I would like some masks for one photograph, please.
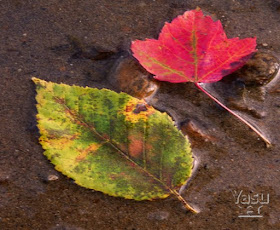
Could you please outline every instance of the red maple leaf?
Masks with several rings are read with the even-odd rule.
[[[213,21],[211,17],[204,15],[200,8],[194,10],[188,11],[174,19],[171,23],[166,23],[161,32],[158,40],[152,39],[147,39],[144,41],[137,40],[132,43],[131,47],[134,57],[137,58],[141,65],[154,75],[154,78],[162,81],[166,81],[174,83],[187,82],[194,82],[196,86],[221,106],[255,131],[266,143],[268,147],[272,144],[259,129],[235,112],[230,109],[209,93],[200,83],[209,83],[219,81],[225,76],[233,72],[243,66],[256,50],[256,38],[248,38],[242,39],[236,38],[228,39],[224,31],[220,21]]]
[[[210,16],[204,16],[201,10],[199,9],[188,11],[174,19],[171,23],[166,23],[162,29],[158,40],[152,39],[147,39],[144,41],[137,40],[133,42],[131,47],[133,54],[139,61],[141,65],[145,67],[148,71],[155,75],[155,78],[162,81],[166,81],[174,83],[185,82],[203,82],[207,83],[219,81],[223,77],[233,72],[244,65],[246,61],[250,58],[255,51],[256,43],[256,38],[248,38],[242,39],[236,38],[228,39],[224,31],[220,21],[213,21]]]

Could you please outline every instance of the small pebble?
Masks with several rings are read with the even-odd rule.
[[[262,46],[267,47],[269,45],[266,43],[262,43]]]
[[[59,177],[55,175],[51,175],[53,174],[49,175],[48,176],[47,180],[50,181],[54,181],[59,179]]]

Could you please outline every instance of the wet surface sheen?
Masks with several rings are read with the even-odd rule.
[[[201,212],[196,215],[184,211],[178,201],[173,198],[151,202],[147,201],[141,202],[112,197],[80,187],[54,169],[51,163],[47,160],[39,143],[35,119],[35,87],[31,80],[32,76],[55,82],[102,88],[103,87],[121,91],[121,85],[128,88],[129,84],[114,85],[112,72],[123,51],[128,49],[132,39],[156,38],[165,21],[169,21],[186,10],[198,6],[222,21],[228,37],[248,37],[257,36],[258,48],[280,54],[280,33],[279,28],[280,2],[275,0],[234,1],[218,0],[173,1],[169,0],[149,1],[112,1],[102,0],[34,1],[2,0],[0,4],[1,32],[0,37],[0,66],[1,70],[0,97],[0,229],[66,229],[70,230],[99,229],[229,229],[280,229],[280,187],[279,182],[280,148],[279,141],[280,111],[279,86],[277,82],[267,86],[265,96],[260,100],[252,95],[259,92],[245,86],[245,93],[243,98],[247,104],[258,112],[265,111],[265,115],[258,118],[243,111],[248,116],[267,134],[274,146],[266,148],[262,140],[240,122],[218,106],[190,83],[182,84],[157,83],[157,93],[147,100],[158,109],[168,112],[175,120],[177,125],[189,124],[186,130],[193,144],[193,151],[199,160],[198,171],[182,195],[192,204],[200,208]],[[262,218],[239,218],[243,211],[237,206],[233,193],[242,191],[244,195],[269,194],[270,202],[261,209]],[[225,99],[235,94],[228,90],[229,82],[223,81],[215,86]],[[138,82],[148,89],[140,92],[150,92],[147,73],[143,73],[144,83],[139,80],[131,82],[132,88],[126,92],[132,93],[137,89]],[[132,76],[143,76],[138,72]],[[237,88],[229,87],[231,91]]]

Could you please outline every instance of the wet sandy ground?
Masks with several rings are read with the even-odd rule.
[[[198,6],[213,16],[221,20],[229,37],[244,37],[257,36],[258,48],[263,51],[272,52],[277,55],[280,51],[280,1],[276,0],[261,1],[216,0],[172,1],[168,0],[150,1],[97,1],[89,0],[33,1],[1,0],[0,5],[0,67],[1,71],[0,96],[0,229],[158,229],[221,229],[225,230],[246,229],[280,229],[280,166],[279,123],[280,108],[279,91],[273,90],[267,93],[264,100],[253,100],[248,93],[244,96],[247,102],[258,111],[267,112],[263,118],[251,118],[260,126],[273,142],[273,146],[269,148],[251,131],[241,123],[214,103],[190,84],[178,84],[160,83],[158,92],[150,101],[155,107],[172,115],[178,124],[190,121],[206,134],[202,135],[188,130],[193,146],[193,151],[199,160],[198,170],[183,195],[188,201],[202,210],[199,214],[186,213],[177,200],[171,197],[165,200],[139,202],[112,197],[77,186],[74,182],[55,171],[53,167],[43,155],[43,151],[38,142],[38,133],[35,120],[35,88],[30,78],[34,76],[50,81],[87,86],[120,90],[120,86],[112,85],[112,68],[129,47],[133,39],[156,38],[165,21],[169,21],[186,10],[193,9]],[[234,194],[239,194],[242,190],[244,195],[269,195],[270,201],[261,208],[262,218],[240,218],[248,206],[238,207]],[[214,86],[226,95],[229,83],[225,81]],[[211,137],[207,142],[204,137]]]

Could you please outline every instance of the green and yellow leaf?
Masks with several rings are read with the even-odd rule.
[[[103,192],[112,196],[116,196],[138,200],[149,200],[167,197],[171,194],[175,194],[182,202],[182,198],[176,191],[191,175],[193,159],[189,142],[174,125],[172,119],[165,113],[161,113],[145,103],[124,93],[118,93],[105,89],[87,88],[43,81],[37,78],[33,78],[37,92],[37,116],[38,126],[41,135],[40,142],[48,159],[55,165],[56,170],[73,179],[81,186]]]

